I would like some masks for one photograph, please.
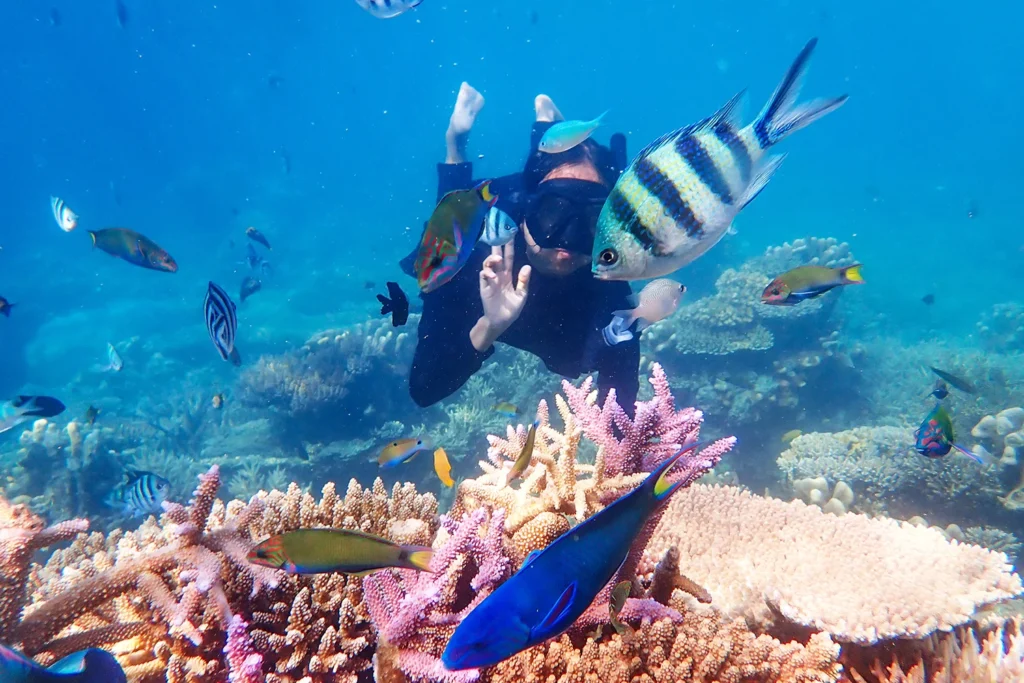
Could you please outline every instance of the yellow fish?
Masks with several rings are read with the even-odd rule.
[[[381,468],[392,468],[410,460],[419,452],[429,450],[422,439],[414,438],[405,438],[390,442],[380,453],[378,457],[378,462]]]
[[[524,447],[514,463],[506,478],[506,486],[523,474],[529,465],[531,460],[535,442],[536,432],[539,422],[535,421],[530,427]]]
[[[434,468],[436,473],[440,480],[446,487],[450,488],[454,486],[454,480],[450,477],[451,466],[444,448],[439,448],[434,451]]]
[[[794,429],[787,431],[781,438],[782,443],[788,443],[792,441],[796,438],[802,435],[802,431],[799,429]]]
[[[517,406],[507,401],[503,401],[496,404],[492,407],[492,410],[506,417],[513,418],[520,412]]]

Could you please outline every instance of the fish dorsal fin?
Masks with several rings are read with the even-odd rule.
[[[536,625],[532,630],[532,634],[546,639],[548,634],[553,632],[557,629],[557,625],[567,614],[573,605],[576,594],[577,584],[573,581],[561,594],[551,609],[541,622]]]
[[[520,568],[520,570],[526,567],[536,559],[540,554],[542,550],[533,550],[527,555]]]
[[[738,127],[738,118],[741,111],[740,105],[746,92],[742,90],[735,95],[713,115],[693,124],[678,129],[661,136],[642,149],[634,159],[631,165],[648,156],[666,144],[680,138],[698,131],[710,129],[723,122],[727,122]]]
[[[86,668],[86,663],[85,659],[90,650],[84,650],[70,654],[47,668],[47,671],[58,675],[65,676],[83,673]]]

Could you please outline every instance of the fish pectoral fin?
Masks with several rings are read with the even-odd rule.
[[[566,616],[574,605],[577,588],[577,584],[573,582],[564,590],[543,620],[532,629],[532,635],[547,638],[547,634],[559,631],[558,625]]]
[[[540,554],[541,550],[532,550],[526,557],[521,565],[520,570],[524,568],[530,564]]]

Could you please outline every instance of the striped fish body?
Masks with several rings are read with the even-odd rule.
[[[67,205],[63,200],[54,196],[50,196],[51,208],[54,218],[61,229],[66,232],[72,232],[77,226],[79,217]]]
[[[375,17],[383,19],[392,18],[397,16],[419,5],[424,0],[356,0],[357,5]]]
[[[108,354],[109,369],[119,373],[123,368],[123,360],[118,353],[115,347],[108,342],[107,354]]]
[[[229,361],[237,366],[241,364],[240,356],[234,345],[237,331],[237,324],[236,306],[225,291],[218,285],[210,280],[204,303],[204,315],[208,334],[222,360]]]
[[[110,494],[105,502],[111,507],[119,509],[126,514],[138,517],[150,514],[160,514],[162,510],[162,503],[167,500],[170,489],[170,482],[166,479],[150,472],[134,471],[128,473],[128,481],[122,486],[117,488]]]
[[[704,254],[725,235],[737,214],[757,196],[780,165],[784,156],[766,157],[766,150],[794,131],[801,129],[844,104],[846,96],[797,105],[795,99],[816,39],[811,41],[802,51],[764,109],[750,125],[741,128],[738,120],[741,91],[713,116],[660,138],[643,150],[616,182],[599,216],[593,254],[593,272],[599,280],[638,280],[666,276]]]
[[[248,556],[249,561],[259,565],[283,569],[291,573],[304,574],[335,572],[362,574],[390,567],[427,570],[431,555],[430,548],[415,546],[402,546],[380,537],[352,530],[334,529],[300,529],[271,537],[259,544]]]
[[[518,227],[509,215],[493,205],[488,211],[484,221],[482,234],[480,240],[491,246],[502,246],[512,240],[518,231]]]

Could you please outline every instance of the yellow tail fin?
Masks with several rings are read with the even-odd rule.
[[[430,565],[432,558],[433,550],[429,548],[417,546],[412,546],[407,549],[407,560],[411,568],[414,568],[423,571],[430,571]]]
[[[840,274],[845,284],[863,284],[865,281],[860,271],[863,266],[860,264],[854,264],[841,270]]]

